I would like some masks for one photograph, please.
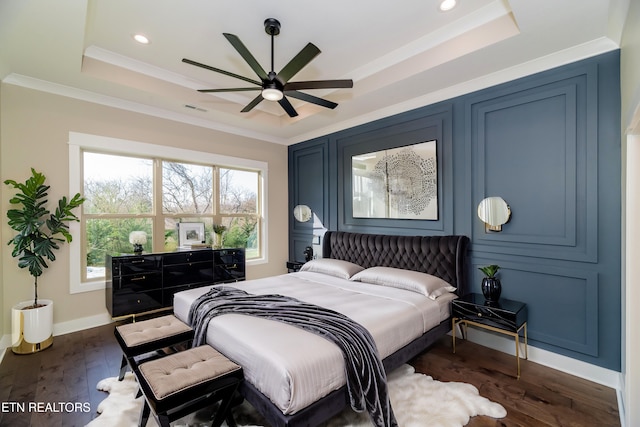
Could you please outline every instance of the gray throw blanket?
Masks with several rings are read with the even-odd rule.
[[[347,388],[351,406],[357,413],[367,410],[375,426],[384,427],[398,426],[391,407],[388,394],[385,371],[374,341],[369,332],[359,324],[348,317],[337,312],[292,298],[280,295],[254,295],[238,289],[227,287],[213,287],[210,291],[200,297],[192,304],[189,314],[189,322],[195,331],[194,346],[205,344],[208,322],[217,315],[234,313],[255,316],[286,323],[316,334],[336,344],[343,352],[345,360]]]

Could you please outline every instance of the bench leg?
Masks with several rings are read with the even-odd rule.
[[[150,408],[145,398],[144,402],[143,407],[140,414],[139,420],[138,427],[145,427],[149,418],[150,412]]]
[[[170,420],[167,414],[163,413],[164,414],[157,414],[157,420],[160,426],[161,427],[170,427]]]
[[[118,380],[118,381],[122,381],[123,380],[128,366],[128,362],[126,356],[124,355],[123,354],[122,359],[119,373]]]
[[[232,413],[230,409],[229,412],[226,418],[226,420],[228,427],[237,427],[237,425],[234,418]]]
[[[225,419],[226,419],[230,427],[235,427],[236,425],[233,415],[231,411],[231,404],[234,399],[239,383],[239,382],[218,392],[226,393],[226,397],[223,397],[217,410],[213,421],[210,427],[220,427]],[[218,393],[216,392],[214,395]]]

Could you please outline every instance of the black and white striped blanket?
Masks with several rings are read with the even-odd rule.
[[[194,346],[205,344],[208,324],[213,317],[231,313],[255,316],[286,323],[316,334],[336,344],[344,353],[347,384],[351,407],[358,412],[366,410],[375,426],[384,427],[396,427],[397,423],[391,407],[387,387],[385,371],[374,341],[369,332],[362,326],[348,317],[337,312],[282,295],[254,295],[232,287],[213,287],[210,291],[198,298],[190,308],[189,321],[195,332]]]

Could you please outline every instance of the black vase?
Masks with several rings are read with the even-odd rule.
[[[489,302],[497,302],[500,297],[502,288],[501,287],[501,283],[499,279],[495,278],[485,277],[482,281],[482,292],[485,298]]]

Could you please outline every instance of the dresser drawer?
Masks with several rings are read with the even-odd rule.
[[[214,250],[214,283],[233,282],[245,279],[245,249],[235,248],[233,249],[220,249]]]
[[[158,289],[162,287],[162,272],[158,271],[151,271],[151,272],[132,274],[124,276],[114,277],[112,278],[113,288],[116,290],[124,289],[128,288],[136,290]]]
[[[153,271],[160,271],[162,264],[162,256],[132,256],[112,261],[112,276],[114,277],[118,276],[143,273]]]
[[[245,259],[245,253],[243,249],[218,249],[214,251],[214,264],[228,264],[230,265],[243,263],[244,265]]]
[[[237,281],[245,279],[245,271],[244,264],[238,264],[220,264],[214,266],[214,283],[231,282]]]
[[[197,285],[206,284],[212,284],[214,280],[213,265],[212,261],[206,262],[197,262],[172,265],[165,265],[163,272],[163,283],[165,288],[179,286],[187,284]]]
[[[203,249],[201,250],[187,251],[183,251],[164,255],[164,262],[163,260],[165,266],[170,265],[181,264],[188,263],[213,261],[213,251],[209,249]]]
[[[155,310],[163,308],[162,299],[162,289],[139,291],[131,287],[113,291],[112,309],[111,313],[112,317],[116,317]]]

